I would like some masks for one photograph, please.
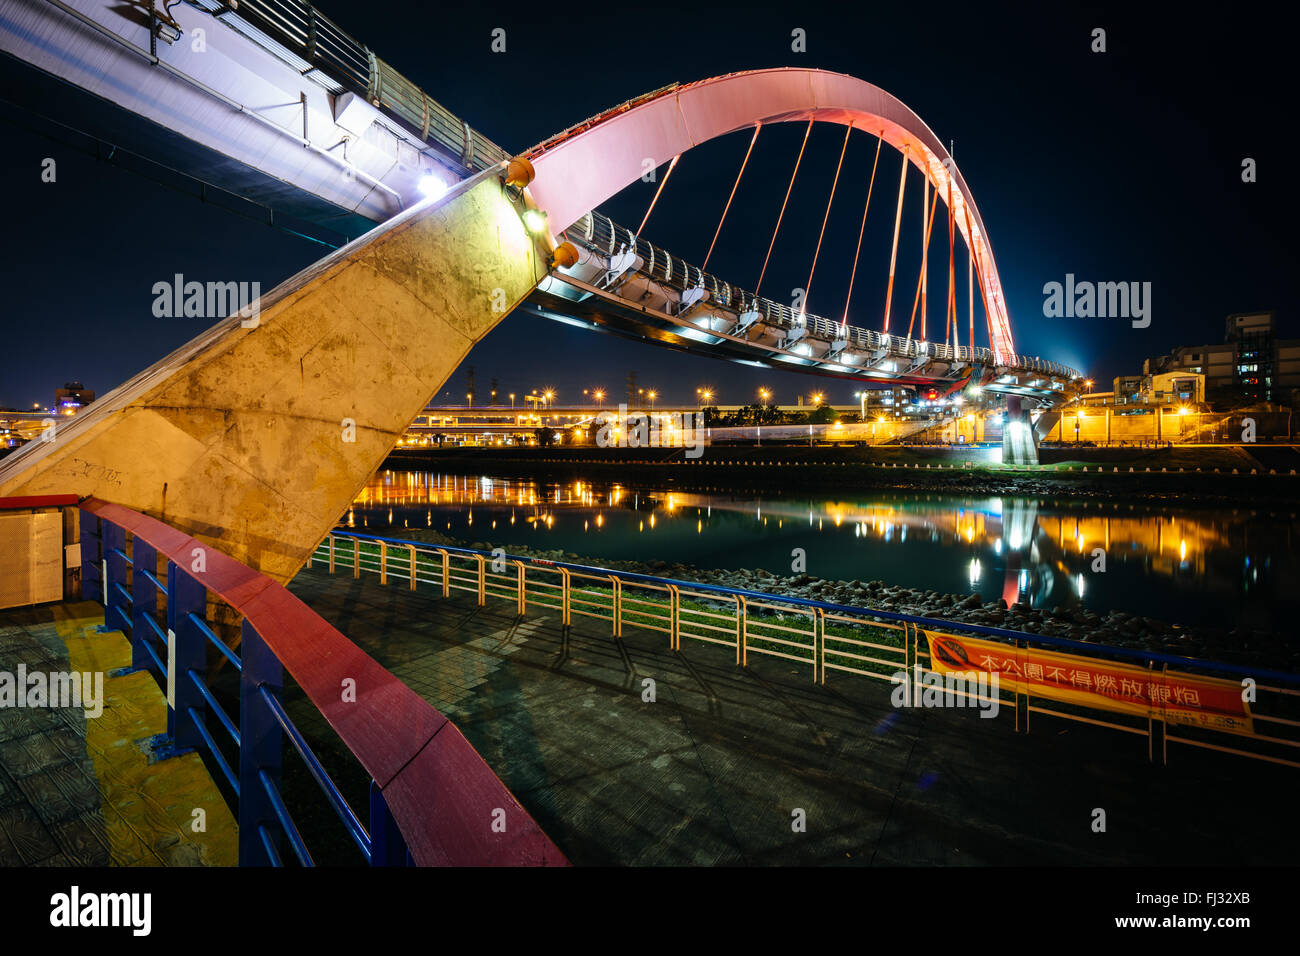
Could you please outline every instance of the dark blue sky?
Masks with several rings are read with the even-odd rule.
[[[766,13],[756,5],[542,6],[518,16],[497,5],[450,7],[322,0],[320,9],[453,111],[508,149],[523,149],[576,121],[665,83],[769,66],[811,66],[854,74],[889,90],[914,109],[954,151],[984,217],[1003,280],[1018,350],[1066,362],[1103,381],[1177,345],[1221,340],[1228,312],[1274,308],[1286,335],[1297,336],[1294,280],[1298,242],[1286,216],[1292,83],[1287,36],[1259,16],[1195,18],[1123,9],[960,4],[943,16],[939,6],[801,4]],[[0,167],[10,184],[0,405],[47,404],[62,381],[75,377],[103,393],[199,332],[194,320],[153,318],[152,283],[180,274],[257,279],[266,290],[324,254],[321,246],[190,198],[46,138],[5,111]],[[836,401],[850,401],[854,385],[681,354],[520,315],[506,319],[471,355],[480,395],[496,377],[503,393],[553,385],[564,400],[593,385],[620,394],[628,370],[667,399],[689,399],[700,384],[713,385],[722,401],[748,401],[763,383],[783,402],[822,388]],[[697,263],[702,261],[750,135],[743,132],[684,154],[645,232],[646,238]],[[764,129],[709,270],[749,289],[757,278],[803,130],[787,124]],[[762,291],[776,299],[805,284],[843,133],[838,127],[815,128]],[[808,305],[814,314],[841,314],[875,140],[853,135]],[[1085,280],[1152,282],[1152,324],[1141,331],[1118,319],[1044,319],[1042,286],[1068,273]],[[876,328],[882,309],[900,157],[887,148],[882,154],[850,319]],[[920,179],[910,179],[896,291],[909,312],[919,264]],[[639,182],[603,208],[618,221],[636,227],[655,189]],[[946,293],[946,222],[939,222],[931,246],[931,323]],[[51,154],[59,159],[58,184],[39,184],[40,161]],[[1107,29],[1108,53],[1089,52],[1092,28]],[[507,53],[490,53],[491,30],[507,29]],[[1259,182],[1241,182],[1241,160],[1257,159]],[[791,53],[790,33],[806,29],[808,53]],[[463,368],[445,388],[454,397],[465,393]],[[965,316],[964,275],[958,307]]]

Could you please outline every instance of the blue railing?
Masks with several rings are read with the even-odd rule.
[[[288,738],[366,862],[372,865],[410,865],[410,856],[379,788],[370,781],[370,830],[366,829],[287,712],[281,701],[283,666],[247,619],[242,624],[241,654],[236,654],[211,628],[206,615],[209,597],[222,598],[191,572],[168,557],[165,583],[152,569],[157,567],[158,551],[136,532],[128,554],[125,528],[84,508],[81,515],[82,594],[104,602],[106,626],[122,629],[130,639],[133,667],[153,674],[167,698],[167,733],[162,748],[171,754],[203,748],[237,800],[239,865],[283,865],[281,843],[286,840],[301,865],[314,866],[312,856],[282,796],[282,737]],[[206,682],[208,645],[212,645],[239,672],[240,704],[237,722],[226,712]],[[235,770],[207,722],[212,716],[238,755]],[[370,833],[383,834],[378,853]]]
[[[408,581],[412,591],[421,583],[438,587],[445,598],[454,590],[476,595],[480,607],[490,598],[513,602],[520,617],[536,606],[558,610],[566,628],[578,615],[610,624],[614,638],[621,638],[625,626],[667,633],[671,649],[681,650],[683,638],[735,648],[736,664],[746,665],[750,655],[770,655],[811,667],[813,681],[824,684],[828,670],[895,682],[899,673],[919,681],[920,670],[932,670],[931,641],[980,639],[990,652],[999,644],[1010,659],[1033,653],[1035,667],[1077,665],[1091,682],[1094,671],[1111,682],[1153,680],[1144,698],[1068,697],[1058,693],[1062,688],[1013,679],[1008,704],[1014,701],[1017,732],[1027,729],[1030,712],[1146,735],[1152,760],[1163,759],[1167,743],[1174,742],[1300,767],[1300,675],[1270,668],[1193,658],[1158,651],[1073,640],[1004,628],[564,562],[336,529],[317,549],[312,559],[335,570],[341,556],[357,578],[364,571],[378,574],[381,583]],[[1190,682],[1194,690],[1252,701],[1251,709],[1225,704],[1217,711],[1169,712],[1170,680],[1181,692]]]

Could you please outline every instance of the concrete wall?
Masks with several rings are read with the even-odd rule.
[[[1245,418],[1253,419],[1258,438],[1285,439],[1292,435],[1293,420],[1288,412],[1189,413],[1182,415],[1166,407],[1156,420],[1161,407],[1152,405],[1143,408],[1144,414],[1120,414],[1132,411],[1135,406],[1125,406],[1117,409],[1093,407],[1080,410],[1070,409],[1062,411],[1060,420],[1044,440],[1068,443],[1076,441],[1075,423],[1079,425],[1077,439],[1083,442],[1106,443],[1154,441],[1168,442],[1215,443],[1239,441]]]
[[[156,517],[283,582],[292,577],[401,436],[474,345],[534,288],[546,271],[547,250],[529,238],[494,169],[454,186],[445,196],[404,212],[264,295],[258,324],[250,329],[232,315],[60,426],[53,442],[34,442],[0,462],[0,496],[66,493],[104,498]]]

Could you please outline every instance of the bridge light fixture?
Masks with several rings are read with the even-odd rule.
[[[534,167],[526,157],[518,156],[511,159],[507,167],[506,176],[506,185],[518,189],[522,189],[531,183],[535,175]]]
[[[447,183],[441,178],[428,172],[420,178],[418,182],[418,187],[420,191],[425,197],[437,199],[444,195],[449,188]]]
[[[579,259],[579,255],[576,248],[572,243],[566,241],[559,244],[556,248],[553,254],[551,263],[552,267],[561,268],[567,268],[571,267],[577,263]]]
[[[522,219],[527,230],[535,235],[541,235],[546,228],[547,222],[547,217],[545,212],[537,209],[528,209],[522,215]]]

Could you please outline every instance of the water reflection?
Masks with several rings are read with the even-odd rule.
[[[790,574],[793,548],[805,549],[808,574],[835,579],[873,581],[947,593],[978,591],[983,597],[1048,607],[1081,604],[1102,612],[1115,608],[1180,622],[1267,628],[1299,608],[1286,583],[1295,580],[1295,515],[1270,516],[1247,509],[1196,509],[1109,502],[875,492],[855,497],[797,494],[753,496],[579,481],[542,484],[530,480],[381,471],[367,485],[342,523],[376,532],[427,527],[467,543],[558,549],[596,559],[679,562],[702,568],[764,568],[776,574]]]

